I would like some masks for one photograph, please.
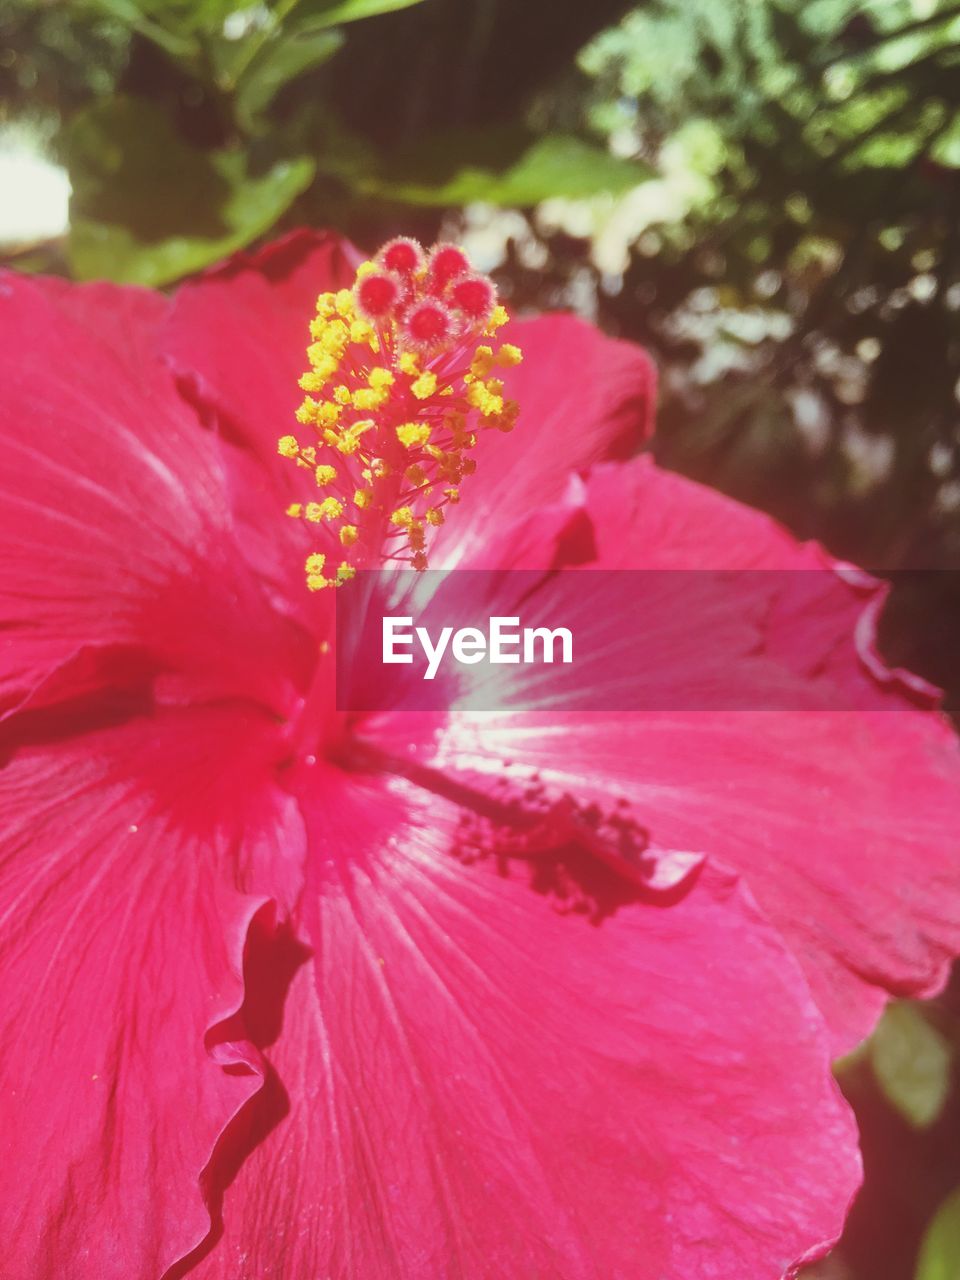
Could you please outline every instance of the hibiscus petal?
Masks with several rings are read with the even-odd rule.
[[[869,1032],[889,995],[927,996],[938,990],[960,945],[960,894],[956,874],[956,815],[960,806],[960,757],[956,736],[941,714],[918,707],[924,690],[908,675],[879,669],[871,645],[877,588],[830,570],[831,561],[818,547],[800,546],[772,520],[643,461],[598,470],[578,498],[578,511],[590,520],[591,568],[774,569],[785,573],[763,575],[753,600],[743,577],[731,585],[730,627],[690,628],[686,644],[676,631],[684,617],[660,619],[634,639],[645,660],[636,666],[634,702],[662,679],[668,700],[664,711],[619,714],[533,709],[548,704],[550,669],[514,669],[512,706],[505,714],[458,718],[438,740],[420,743],[417,758],[453,777],[490,788],[502,777],[504,759],[539,782],[556,803],[567,795],[608,815],[620,799],[657,846],[701,850],[737,869],[795,952],[831,1025],[835,1052],[844,1052]],[[765,710],[723,710],[709,710],[710,677],[727,661],[731,679],[761,678],[773,660],[794,684]],[[757,660],[745,667],[736,635],[762,594]],[[411,745],[386,716],[364,730],[392,751],[408,755]],[[680,698],[678,656],[684,656],[690,688],[702,691],[702,711]],[[624,618],[610,617],[611,653],[623,642]],[[590,690],[579,691],[580,706],[590,707]]]
[[[190,1274],[204,1280],[316,1280],[529,1276],[600,1280],[778,1279],[803,1253],[820,1253],[838,1232],[859,1172],[852,1122],[830,1079],[820,1023],[796,967],[729,875],[711,871],[670,910],[643,903],[602,874],[585,888],[606,901],[604,919],[592,921],[543,892],[542,869],[518,860],[502,865],[456,857],[462,816],[453,805],[400,783],[323,774],[318,768],[303,795],[313,867],[299,923],[315,954],[295,979],[272,1061],[290,1095],[290,1113],[251,1156],[224,1197],[224,1237]]]
[[[271,796],[260,783],[277,748],[274,726],[255,717],[200,711],[175,713],[91,732],[83,740],[19,746],[0,774],[4,830],[0,856],[0,959],[6,992],[0,1010],[0,1127],[4,1157],[0,1182],[0,1223],[4,1244],[3,1274],[13,1280],[68,1274],[72,1280],[116,1280],[159,1276],[208,1234],[211,1219],[200,1186],[201,1174],[230,1120],[262,1086],[261,1056],[232,1016],[243,1001],[242,958],[248,927],[265,900],[259,888],[269,867],[278,892],[297,877],[277,862],[276,842],[282,838],[288,864],[299,852],[287,800]],[[39,735],[40,722],[22,715],[17,722],[21,743]]]
[[[221,470],[212,445],[152,352],[164,301],[144,291],[103,286],[67,289],[59,282],[30,280],[8,273],[0,277],[0,311],[8,337],[0,351],[0,376],[4,387],[0,429],[0,711],[20,701],[65,664],[79,661],[78,689],[111,682],[111,659],[139,654],[145,667],[170,674],[169,697],[188,696],[178,680],[186,676],[194,695],[259,697],[279,711],[291,702],[290,682],[303,680],[311,656],[305,638],[271,612],[234,539]]]
[[[589,553],[579,558],[583,567],[744,571],[735,585],[741,594],[762,602],[766,613],[765,651],[801,674],[820,677],[845,693],[853,706],[898,706],[886,693],[906,694],[920,705],[933,705],[938,692],[912,673],[887,668],[877,652],[876,624],[888,592],[887,584],[834,557],[814,541],[799,543],[790,532],[764,513],[740,504],[715,491],[656,466],[648,455],[624,467],[596,467],[586,487],[575,481],[566,494],[570,518],[576,513],[590,525]]]
[[[217,424],[226,439],[243,445],[271,463],[277,458],[277,438],[292,427],[294,411],[304,398],[298,384],[305,367],[309,323],[314,317],[318,292],[351,286],[361,254],[337,235],[302,231],[291,234],[254,253],[239,254],[176,291],[161,343],[185,393],[216,414]],[[277,468],[282,475],[290,473],[289,465]]]
[[[452,730],[446,748],[455,753],[458,775],[471,766],[487,777],[503,757],[530,771],[558,798],[571,793],[583,808],[598,804],[605,813],[625,798],[636,820],[659,846],[700,849],[739,870],[797,955],[833,1031],[835,1054],[846,1052],[868,1033],[890,995],[927,996],[938,991],[960,946],[956,875],[956,821],[960,764],[948,731],[932,721],[902,723],[896,712],[726,712],[638,713],[634,718],[603,716],[517,715],[467,731]]]
[[[277,440],[295,426],[294,414],[303,397],[298,381],[305,368],[309,321],[314,317],[318,292],[351,286],[361,254],[337,235],[297,231],[256,252],[239,254],[177,290],[158,344],[175,375],[182,393],[216,432],[229,481],[231,509],[242,532],[245,554],[278,599],[321,630],[330,607],[327,593],[306,599],[303,569],[305,556],[315,548],[316,532],[283,515],[289,503],[304,499],[303,474],[277,455]]]
[[[656,395],[656,371],[645,351],[634,344],[612,340],[577,317],[561,314],[514,321],[503,334],[523,349],[524,363],[504,373],[505,395],[518,401],[521,415],[513,431],[505,435],[492,429],[481,433],[474,454],[478,473],[463,483],[461,501],[437,538],[430,562],[437,569],[477,555],[487,540],[528,512],[554,502],[562,494],[571,473],[605,458],[628,456],[652,432]]]

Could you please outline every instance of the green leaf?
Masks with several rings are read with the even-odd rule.
[[[105,14],[156,43],[175,59],[190,60],[199,54],[199,46],[191,30],[177,20],[178,15],[164,12],[162,6],[140,3],[136,0],[85,0],[91,10]]]
[[[93,9],[102,11],[155,38],[158,31],[174,39],[193,33],[209,34],[220,30],[227,16],[246,7],[235,0],[82,0],[83,4]]]
[[[422,0],[280,0],[273,8],[264,10],[246,33],[236,38],[227,38],[225,30],[208,38],[207,47],[214,69],[216,82],[223,91],[236,93],[235,109],[238,122],[247,131],[256,131],[259,117],[280,90],[298,76],[328,60],[342,46],[344,38],[336,26],[385,12],[408,7]]]
[[[931,148],[930,153],[932,159],[945,167],[960,168],[960,112],[953,117],[949,127],[944,130],[942,134]]]
[[[533,142],[515,161],[501,170],[474,164],[458,166],[442,181],[415,180],[419,170],[437,166],[438,153],[442,161],[462,153],[454,138],[433,148],[431,155],[398,157],[391,163],[390,172],[411,173],[415,179],[392,178],[385,173],[359,178],[357,188],[365,193],[412,204],[435,206],[458,205],[479,201],[506,206],[529,207],[551,197],[581,198],[606,192],[618,194],[645,180],[651,173],[644,165],[616,158],[604,150],[568,135],[550,135]]]
[[[257,119],[283,87],[298,76],[324,63],[340,49],[343,43],[343,35],[337,30],[331,30],[324,26],[316,30],[311,23],[296,25],[278,34],[272,42],[264,47],[243,75],[236,92],[235,100],[238,122],[249,131],[255,128]]]
[[[158,287],[195,271],[251,242],[270,228],[312,180],[316,165],[305,156],[276,161],[262,172],[254,171],[245,153],[238,151],[201,152],[185,144],[160,112],[145,102],[117,97],[90,108],[76,116],[64,141],[73,189],[69,259],[72,271],[80,279],[103,278]]]
[[[960,1280],[960,1189],[957,1189],[942,1202],[928,1227],[921,1245],[914,1280]]]
[[[308,2],[301,6],[302,14],[308,14],[312,22],[317,25],[321,22],[327,27],[359,20],[385,13],[405,9],[423,1],[421,0],[315,0],[312,4]]]
[[[339,46],[341,38],[330,30],[339,25],[410,7],[423,0],[276,0],[272,3],[240,2],[236,0],[76,0],[92,12],[105,14],[156,43],[177,61],[187,64],[193,74],[203,75],[205,58],[219,87],[229,92],[248,76],[255,61],[260,69],[251,77],[250,100],[238,112],[250,118],[265,107],[281,86],[303,71],[327,59]],[[226,24],[239,21],[239,34],[229,34]]]
[[[915,1128],[926,1128],[938,1118],[949,1093],[952,1067],[952,1053],[949,1041],[929,1022],[920,1008],[908,1002],[898,1002],[888,1007],[870,1042],[870,1054],[874,1075],[888,1102]]]

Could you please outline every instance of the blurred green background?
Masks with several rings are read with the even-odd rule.
[[[300,223],[338,227],[367,249],[396,232],[461,240],[517,309],[572,308],[651,349],[663,374],[656,453],[662,462],[776,514],[798,533],[877,571],[915,570],[898,578],[882,636],[887,655],[942,685],[954,714],[960,706],[960,409],[960,5],[941,0],[591,0],[281,0],[242,6],[227,0],[0,0],[0,258],[21,269],[168,286],[237,249]],[[937,1002],[894,1005],[871,1041],[837,1070],[860,1119],[868,1178],[839,1249],[807,1275],[825,1280],[960,1280],[960,981]]]

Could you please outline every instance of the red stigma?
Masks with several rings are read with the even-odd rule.
[[[383,246],[378,255],[378,261],[385,269],[406,277],[410,276],[423,267],[424,257],[420,244],[415,239],[404,237],[397,237]]]
[[[403,334],[409,345],[421,349],[428,349],[441,344],[450,338],[454,330],[453,318],[448,308],[436,299],[425,299],[412,305],[403,318]]]
[[[384,271],[367,274],[357,281],[354,292],[358,311],[369,321],[376,321],[388,317],[401,299],[402,289],[399,280],[391,273]]]
[[[470,272],[471,266],[466,254],[457,246],[450,244],[437,244],[431,252],[429,262],[429,275],[431,289],[439,293],[452,281]]]
[[[496,288],[488,278],[479,275],[471,274],[454,281],[450,289],[450,298],[454,306],[473,323],[482,324],[489,321],[496,303]]]

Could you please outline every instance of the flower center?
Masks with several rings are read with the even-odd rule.
[[[319,295],[307,353],[311,369],[299,380],[306,397],[295,415],[304,431],[280,438],[278,452],[311,475],[316,492],[286,509],[289,516],[316,526],[324,547],[307,556],[307,586],[314,591],[351,579],[357,570],[397,561],[425,570],[428,527],[444,524],[446,508],[459,502],[461,482],[476,469],[470,455],[481,430],[511,431],[517,419],[518,404],[503,397],[503,384],[495,371],[519,364],[522,352],[512,344],[494,345],[494,338],[508,318],[490,278],[473,271],[464,252],[454,245],[438,244],[426,255],[415,240],[399,238],[387,243],[372,261],[360,264],[353,289]]]

